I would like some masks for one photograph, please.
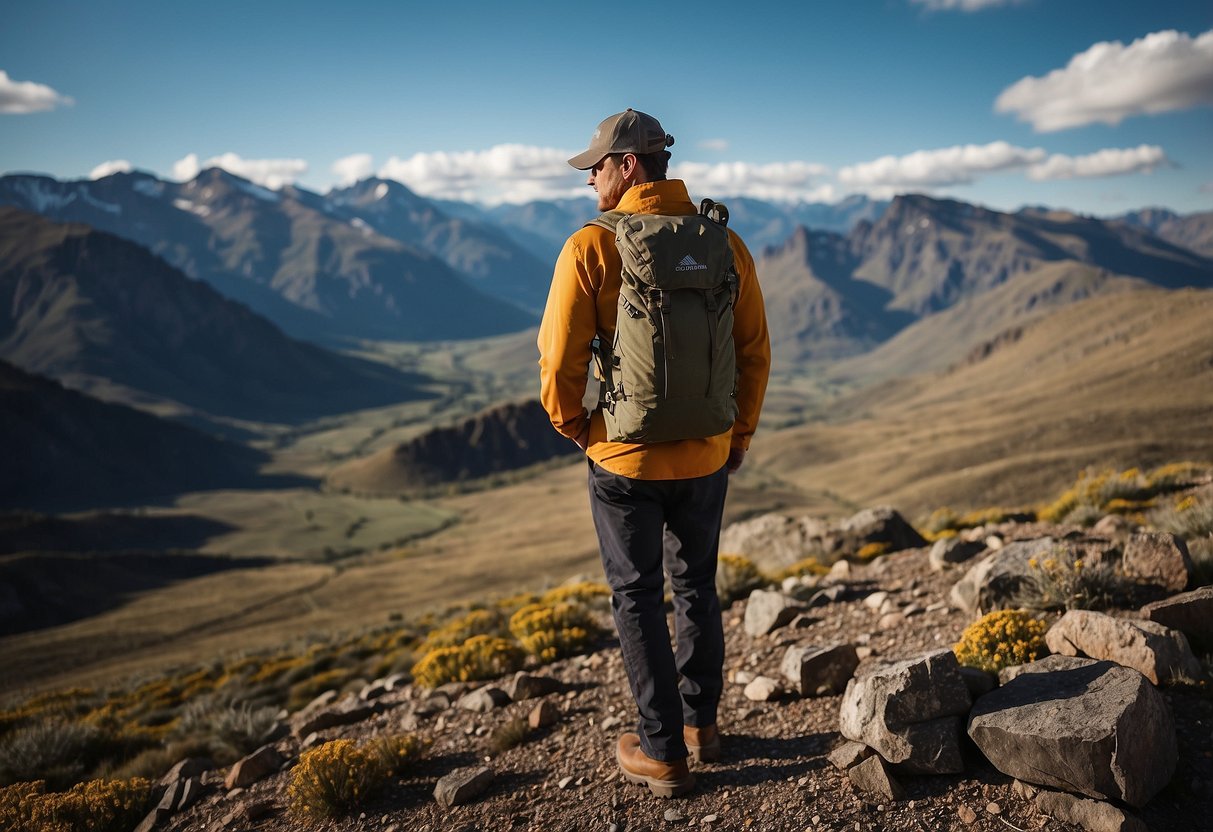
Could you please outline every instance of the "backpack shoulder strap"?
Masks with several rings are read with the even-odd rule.
[[[628,213],[617,210],[612,210],[604,213],[586,223],[585,226],[595,225],[606,229],[614,234],[619,220],[630,215]]]

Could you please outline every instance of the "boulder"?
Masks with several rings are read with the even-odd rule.
[[[334,727],[352,724],[363,721],[376,713],[375,706],[368,704],[361,704],[351,707],[330,709],[303,715],[296,715],[291,727],[293,734],[297,737],[305,737],[312,733]]]
[[[561,689],[561,682],[549,676],[535,675],[530,674],[520,670],[508,684],[506,690],[511,700],[516,702],[547,695]]]
[[[1081,798],[1064,792],[1042,791],[1033,798],[1037,809],[1043,814],[1066,823],[1076,824],[1088,832],[1149,832],[1149,828],[1140,820],[1105,802]]]
[[[721,534],[720,551],[741,553],[756,561],[761,559],[766,566],[788,566],[822,551],[824,542],[831,534],[828,523],[809,517],[794,518],[776,513],[772,513],[729,525]],[[827,541],[825,551],[831,550]]]
[[[486,686],[466,694],[457,701],[457,707],[477,713],[488,713],[510,703],[510,697],[506,692],[494,686]]]
[[[843,736],[870,746],[887,761],[898,765],[899,770],[909,773],[958,773],[964,770],[960,750],[961,716],[969,712],[971,700],[952,650],[942,650],[879,667],[849,682],[841,704],[840,729]]]
[[[747,602],[744,621],[745,632],[751,636],[765,635],[789,623],[803,609],[799,603],[779,592],[759,589],[752,592]]]
[[[960,673],[972,700],[989,692],[999,685],[999,679],[994,674],[974,667],[960,666]]]
[[[1157,685],[1183,680],[1196,680],[1202,678],[1202,668],[1182,633],[1151,621],[1120,619],[1101,613],[1081,610],[1071,610],[1061,617],[1046,634],[1046,644],[1052,652],[1068,656],[1084,655],[1097,660],[1108,660],[1136,669]]]
[[[841,527],[841,532],[856,549],[870,543],[887,543],[890,551],[895,551],[926,546],[927,542],[895,509],[887,506],[881,506],[863,510],[844,521]]]
[[[863,743],[848,740],[830,752],[827,758],[838,769],[845,771],[872,755],[872,751]]]
[[[214,761],[206,757],[189,757],[178,762],[158,781],[160,785],[168,786],[178,781],[196,777],[215,768]]]
[[[1181,592],[1186,588],[1192,576],[1193,566],[1187,547],[1183,539],[1166,532],[1147,532],[1132,535],[1125,547],[1122,560],[1122,567],[1125,575],[1174,592]]]
[[[1096,798],[1122,801],[1139,808],[1164,787],[1177,767],[1177,742],[1173,719],[1161,694],[1139,672],[1108,662],[1097,662],[1086,666],[1048,672],[1025,672],[975,703],[968,724],[968,733],[994,767],[1011,777]]]
[[[481,766],[461,769],[451,772],[438,780],[434,790],[434,796],[437,802],[445,807],[464,804],[472,801],[486,790],[491,784],[494,778],[494,772],[488,767]]]
[[[279,771],[285,760],[275,748],[267,745],[240,760],[233,765],[224,782],[226,789],[243,788],[253,784]]]
[[[932,571],[941,571],[955,565],[969,560],[985,550],[985,544],[978,541],[969,541],[958,538],[939,539],[934,543],[929,553],[928,559]]]
[[[1054,654],[1045,657],[1036,661],[1008,667],[999,671],[998,676],[999,684],[1004,685],[1020,675],[1027,673],[1037,673],[1073,669],[1095,664],[1096,660],[1092,659]]]
[[[1189,592],[1180,594],[1149,604],[1142,608],[1141,616],[1145,619],[1185,633],[1190,642],[1204,646],[1213,646],[1213,586],[1204,586]]]
[[[1043,557],[1060,544],[1054,538],[1045,537],[1011,543],[992,553],[970,568],[963,578],[953,586],[949,597],[954,607],[972,615],[1019,605],[1019,596],[1030,577],[1029,561],[1034,558]]]
[[[792,646],[785,654],[781,668],[783,675],[790,680],[802,696],[826,695],[841,692],[853,675],[859,661],[854,645],[846,644],[834,644],[823,647]]]
[[[874,755],[847,769],[847,776],[860,791],[891,801],[895,801],[904,798],[905,794],[903,787],[891,776],[882,757]]]
[[[1122,515],[1113,514],[1105,516],[1095,523],[1091,530],[1092,535],[1112,539],[1125,538],[1135,530],[1136,526],[1132,521]]]

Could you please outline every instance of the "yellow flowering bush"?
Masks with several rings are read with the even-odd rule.
[[[424,687],[436,687],[447,682],[476,680],[493,678],[522,669],[525,657],[524,651],[512,641],[480,634],[469,639],[459,646],[438,648],[429,652],[413,666],[412,673],[415,682]]]
[[[454,619],[428,633],[423,643],[423,649],[431,650],[437,648],[458,646],[474,636],[481,635],[502,635],[504,630],[504,617],[500,611],[479,609],[471,611],[464,615]]]
[[[152,806],[152,781],[141,778],[128,780],[96,780],[78,784],[65,792],[45,792],[45,781],[18,783],[0,790],[0,829],[16,832],[76,832],[81,829],[90,832],[126,832],[136,826]]]
[[[606,584],[598,582],[583,581],[578,583],[554,588],[543,594],[539,603],[549,604],[566,603],[579,603],[585,605],[592,605],[610,597],[612,592]]]
[[[801,577],[807,575],[823,576],[829,573],[829,567],[825,565],[815,557],[809,557],[796,562],[786,567],[773,576],[775,582],[780,582],[789,577]]]
[[[855,558],[861,562],[867,562],[887,553],[890,549],[890,544],[887,542],[873,542],[864,545],[855,553]]]
[[[509,630],[527,652],[546,662],[581,652],[588,648],[598,630],[589,611],[578,604],[562,602],[554,604],[532,604],[519,609],[510,619]]]
[[[1048,627],[1044,620],[1035,618],[1023,610],[1000,610],[985,615],[965,629],[953,650],[960,664],[991,672],[997,672],[1004,668],[1033,661],[1047,653],[1044,637]]]
[[[769,581],[753,561],[744,555],[725,553],[718,556],[716,579],[716,588],[721,604],[726,606],[737,600],[748,596],[750,592],[765,585]]]
[[[292,772],[292,778],[288,788],[288,797],[292,812],[304,818],[326,818],[338,815],[372,794],[382,786],[384,775],[376,757],[367,754],[348,738],[331,741],[303,753]]]

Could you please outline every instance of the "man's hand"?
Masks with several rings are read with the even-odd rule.
[[[736,472],[741,466],[744,460],[746,454],[746,450],[738,447],[732,447],[726,465],[730,475]]]

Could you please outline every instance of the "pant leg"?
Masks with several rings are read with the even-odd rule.
[[[666,509],[665,567],[670,576],[674,596],[676,659],[685,724],[701,727],[716,724],[718,706],[723,686],[724,639],[720,606],[715,583],[720,530],[728,480],[727,470],[723,468],[713,475],[680,482]]]
[[[612,608],[631,691],[639,712],[639,733],[642,749],[650,758],[669,762],[687,757],[682,731],[682,704],[663,602],[663,531],[665,522],[662,493],[669,483],[641,481],[615,475],[590,462],[589,485],[591,511],[597,532],[604,572],[612,592]]]

